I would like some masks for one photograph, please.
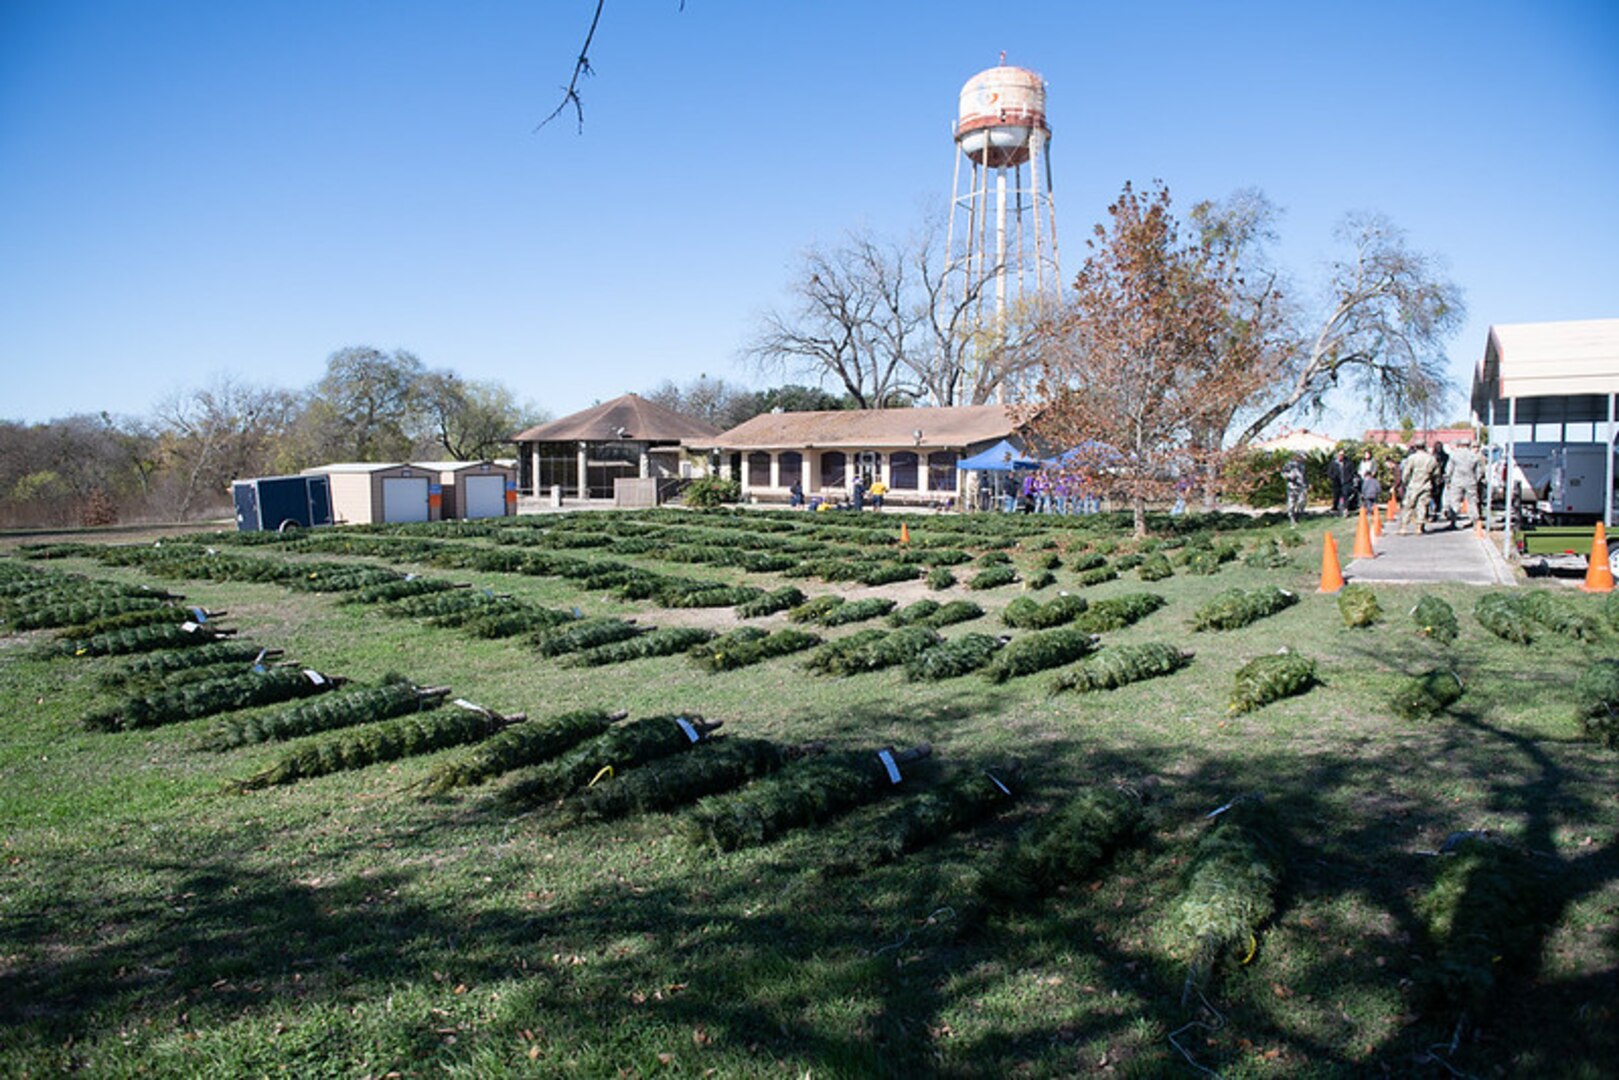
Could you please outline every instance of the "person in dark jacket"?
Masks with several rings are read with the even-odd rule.
[[[1347,460],[1343,450],[1339,449],[1333,456],[1328,465],[1327,474],[1332,500],[1332,512],[1344,516],[1350,508],[1350,504],[1354,496],[1354,468]]]

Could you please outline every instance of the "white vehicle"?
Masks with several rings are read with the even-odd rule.
[[[1608,449],[1604,444],[1528,443],[1514,444],[1513,451],[1518,487],[1514,495],[1515,501],[1521,500],[1524,513],[1554,523],[1566,521],[1593,521],[1604,517],[1608,474],[1604,456]],[[1489,447],[1496,497],[1503,497],[1505,447]],[[1619,479],[1619,456],[1615,456],[1615,476]]]

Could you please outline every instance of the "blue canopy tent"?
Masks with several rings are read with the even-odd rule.
[[[1042,467],[1042,461],[1024,456],[1024,452],[1012,444],[1007,440],[1003,439],[995,445],[971,457],[959,460],[956,467],[961,470],[975,470],[997,472],[1009,472],[1017,470],[1030,470]]]
[[[1052,458],[1044,460],[1041,464],[1045,467],[1057,469],[1079,465],[1089,465],[1095,467],[1104,467],[1119,461],[1123,456],[1113,445],[1097,440],[1087,440]]]

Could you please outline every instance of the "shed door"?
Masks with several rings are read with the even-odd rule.
[[[428,479],[424,477],[384,477],[383,482],[383,507],[382,520],[389,523],[424,522],[429,521],[428,506]]]
[[[463,475],[458,482],[462,518],[472,519],[503,516],[505,512],[505,484],[503,474],[485,475]]]

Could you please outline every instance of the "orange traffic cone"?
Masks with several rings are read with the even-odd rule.
[[[1399,509],[1398,501],[1395,496],[1391,493],[1388,504],[1387,515],[1388,521],[1392,524],[1397,520]]]
[[[903,545],[909,543],[910,538],[907,524],[902,522],[899,542]]]
[[[1363,506],[1358,514],[1358,521],[1352,554],[1352,559],[1375,558],[1375,552],[1372,545],[1368,519]]]
[[[1375,506],[1373,512],[1371,524],[1371,534],[1374,541],[1381,538],[1383,530],[1382,527],[1382,506]]]
[[[1590,592],[1611,592],[1614,588],[1614,579],[1610,568],[1603,522],[1597,521],[1587,573],[1581,589]]]
[[[1475,537],[1482,539],[1486,539],[1486,534],[1482,515],[1475,515],[1473,522],[1473,530]]]
[[[1319,591],[1323,593],[1335,593],[1343,588],[1345,583],[1339,564],[1336,542],[1331,533],[1324,533],[1324,543]]]

